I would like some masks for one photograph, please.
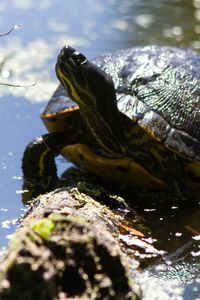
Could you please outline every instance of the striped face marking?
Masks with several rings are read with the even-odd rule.
[[[60,68],[56,67],[57,76],[58,76],[63,85],[66,90],[70,91],[70,92],[72,99],[76,99],[77,104],[82,103],[81,98],[80,99],[78,92],[77,94],[75,87],[74,89],[74,84],[72,84],[74,78],[72,78],[71,76],[70,81],[67,76],[66,76],[61,72]]]
[[[85,96],[86,95],[91,101],[92,99],[91,95],[87,92],[86,93],[87,88],[85,89],[84,89],[77,85],[77,82],[73,74],[72,74],[70,79],[61,72],[60,68],[57,68],[57,74],[64,87],[65,87],[72,98],[73,100],[77,102],[80,106],[85,107],[89,110],[88,106],[81,100],[81,96],[80,98],[78,91],[79,92]],[[106,146],[96,133],[92,126],[89,125],[90,129],[95,137],[96,139],[102,147],[106,149],[106,151],[110,152],[110,149],[107,147]],[[96,110],[90,112],[94,115],[95,114],[97,115],[97,119],[101,120],[101,123],[105,123],[100,114]],[[110,132],[110,129],[107,125],[107,128]],[[89,109],[92,110],[92,107]],[[95,102],[95,100],[92,101]]]
[[[71,47],[62,49],[56,65],[56,72],[59,79],[71,98],[79,105],[81,113],[95,139],[104,150],[111,155],[115,151],[124,152],[124,148],[120,143],[116,133],[116,128],[121,128],[115,125],[120,123],[118,119],[119,114],[115,100],[115,90],[113,94],[114,85],[112,86],[113,82],[102,70],[88,61],[83,55],[78,53]],[[116,122],[112,121],[116,119]]]
[[[85,104],[89,105],[92,101],[94,106],[96,102],[95,95],[91,90],[88,84],[87,76],[89,72],[87,70],[87,61],[89,65],[89,63],[86,57],[82,54],[76,51],[70,47],[64,47],[61,51],[60,55],[58,56],[58,60],[56,66],[56,72],[59,79],[73,100],[78,104],[84,106]]]

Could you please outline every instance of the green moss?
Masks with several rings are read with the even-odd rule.
[[[89,222],[88,222],[83,218],[81,216],[65,215],[56,214],[52,214],[49,218],[49,220],[50,220],[55,224],[59,222],[60,224],[64,224],[65,222],[69,222],[74,223],[81,226],[88,226],[89,224]]]
[[[67,219],[69,222],[77,224],[77,225],[86,227],[90,225],[89,222],[88,222],[83,218],[80,216],[75,216],[69,215],[68,214]]]
[[[53,223],[62,222],[68,221],[68,215],[65,215],[57,213],[52,213],[49,217],[49,221],[50,219]]]
[[[53,232],[55,228],[55,224],[52,220],[45,218],[44,218],[40,220],[31,225],[32,230],[38,234],[39,236],[45,240],[49,240],[50,237],[52,232]]]
[[[92,197],[99,198],[101,196],[102,192],[101,188],[99,187],[94,187],[96,186],[91,184],[84,182],[86,181],[81,181],[77,183],[77,187],[80,193],[84,193]]]

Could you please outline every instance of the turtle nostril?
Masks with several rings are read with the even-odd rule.
[[[67,58],[72,55],[75,51],[75,49],[67,45],[66,45],[62,48],[61,53],[63,53],[63,55]]]

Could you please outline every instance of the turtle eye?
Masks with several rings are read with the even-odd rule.
[[[72,55],[73,58],[76,63],[80,64],[84,64],[87,60],[87,58],[82,54],[76,51],[75,51]]]

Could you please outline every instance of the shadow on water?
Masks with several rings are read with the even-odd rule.
[[[102,2],[90,0],[76,0],[59,3],[54,0],[29,1],[9,0],[0,4],[1,16],[0,22],[2,34],[15,24],[23,24],[21,30],[13,32],[12,35],[0,39],[0,82],[5,82],[21,84],[30,84],[37,82],[36,86],[23,88],[11,88],[4,86],[0,86],[0,118],[1,122],[0,131],[1,140],[0,155],[0,189],[1,193],[0,208],[0,246],[5,246],[7,242],[7,236],[13,232],[15,227],[15,221],[23,212],[24,207],[21,202],[21,188],[22,184],[21,159],[24,148],[29,141],[46,132],[39,118],[40,113],[57,85],[57,80],[54,73],[54,66],[57,54],[63,45],[68,44],[75,47],[91,58],[110,50],[150,44],[168,45],[180,47],[190,47],[199,52],[200,46],[200,0],[156,0],[151,2],[147,0],[107,0]],[[154,238],[158,240],[156,247],[169,253],[165,260],[199,265],[198,241],[193,239],[199,232],[200,207],[183,209],[176,207],[170,207],[164,211],[148,205],[140,210],[140,214],[148,221]],[[200,275],[196,274],[195,279]]]

